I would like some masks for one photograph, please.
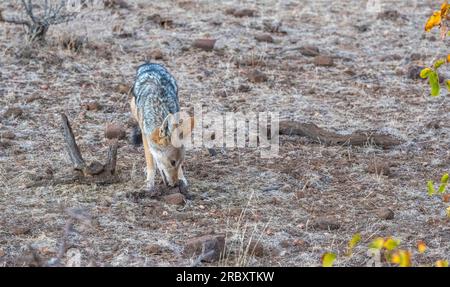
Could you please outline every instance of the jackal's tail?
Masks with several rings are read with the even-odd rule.
[[[142,135],[140,127],[137,124],[133,126],[132,132],[130,138],[131,143],[136,147],[142,145]]]

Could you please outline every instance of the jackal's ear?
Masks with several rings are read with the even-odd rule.
[[[162,146],[167,146],[170,142],[170,138],[164,134],[167,132],[162,131],[162,128],[160,127],[156,128],[155,128],[153,132],[151,134],[151,141],[156,144]]]

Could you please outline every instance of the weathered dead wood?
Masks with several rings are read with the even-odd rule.
[[[106,185],[120,182],[122,180],[115,174],[116,168],[118,144],[117,139],[111,140],[107,155],[107,159],[105,165],[95,160],[88,165],[83,158],[74,136],[69,120],[65,114],[61,114],[63,133],[67,151],[74,169],[66,173],[63,177],[50,180],[48,180],[33,182],[27,185],[28,188],[33,187],[52,185],[71,184],[75,183],[82,184],[89,184]]]
[[[62,123],[63,127],[63,131],[66,144],[66,149],[73,164],[75,169],[78,170],[83,170],[86,168],[86,164],[79,150],[79,148],[77,144],[71,127],[67,117],[65,114],[61,114]]]
[[[292,121],[280,121],[279,126],[279,131],[280,135],[296,135],[310,138],[315,142],[327,145],[357,146],[362,146],[372,144],[387,149],[401,144],[401,141],[389,135],[378,134],[373,132],[356,132],[349,135],[342,135],[323,129],[312,123],[303,123]]]

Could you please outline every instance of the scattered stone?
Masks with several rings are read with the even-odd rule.
[[[144,248],[144,252],[149,255],[159,254],[163,253],[164,249],[163,247],[157,244],[150,244],[145,247]]]
[[[314,58],[314,63],[317,67],[318,66],[330,67],[334,65],[334,61],[332,57],[323,55],[319,55]]]
[[[172,205],[184,205],[185,201],[186,200],[184,195],[180,193],[174,193],[165,196],[162,198],[165,203]]]
[[[370,162],[367,169],[367,172],[378,175],[383,175],[388,176],[391,174],[390,170],[390,166],[387,162],[383,161],[373,161],[375,162]]]
[[[214,48],[216,41],[215,39],[198,39],[193,42],[193,47],[196,48],[206,51],[212,51]]]
[[[222,252],[224,251],[225,245],[225,236],[221,234],[222,235],[206,235],[190,239],[186,242],[183,253],[187,257],[195,257],[202,256],[202,261],[209,262],[213,262],[219,260]]]
[[[31,232],[31,228],[23,226],[15,226],[17,227],[12,228],[11,233],[17,236],[24,235],[25,235]]]
[[[3,249],[0,249],[0,257],[2,257],[6,255],[6,254]]]
[[[237,89],[237,91],[242,93],[246,93],[250,91],[251,91],[251,87],[247,85],[243,84],[241,84]]]
[[[394,21],[397,20],[403,16],[397,11],[395,10],[387,10],[381,12],[377,15],[377,19],[386,20]]]
[[[93,161],[88,165],[86,173],[87,173],[90,175],[98,175],[104,171],[105,170],[105,166],[101,163],[97,161]]]
[[[268,79],[267,75],[258,70],[251,70],[253,71],[249,72],[247,76],[249,81],[255,83],[259,83],[266,82]]]
[[[426,124],[426,127],[429,129],[440,129],[441,127],[441,121],[439,120],[434,120],[430,121],[430,122]]]
[[[16,107],[11,107],[13,108],[8,108],[5,112],[3,116],[6,118],[17,118],[21,116],[22,116],[23,112],[24,111],[20,108]]]
[[[340,223],[336,218],[330,217],[320,217],[313,220],[312,225],[312,226],[314,229],[325,230],[336,230],[340,228]]]
[[[422,56],[421,54],[417,53],[412,53],[410,56],[410,60],[412,61],[416,61],[421,60]]]
[[[12,140],[15,139],[16,135],[12,132],[10,131],[6,131],[1,134],[1,138],[6,139]]]
[[[103,0],[105,8],[108,8],[131,9],[131,6],[124,0]]]
[[[116,92],[122,94],[128,94],[130,90],[131,89],[129,85],[125,84],[118,84],[116,87]]]
[[[273,37],[269,34],[261,34],[256,36],[255,35],[255,39],[259,42],[262,42],[273,43],[274,41]]]
[[[161,50],[159,49],[154,49],[156,50],[152,50],[148,55],[150,59],[158,60],[162,60],[164,57],[164,56]]]
[[[264,251],[266,251],[263,244],[260,242],[256,241],[252,240],[254,241],[251,241],[248,247],[249,247],[249,251],[250,255],[252,255],[258,257],[263,257],[266,252]]]
[[[125,138],[126,133],[124,128],[121,125],[113,123],[108,123],[106,126],[105,133],[105,137],[108,139],[120,139]]]
[[[102,108],[101,104],[97,103],[99,102],[93,101],[82,105],[83,108],[88,111],[98,111],[102,109]]]
[[[386,220],[390,220],[394,219],[394,213],[391,209],[387,208],[383,208],[377,211],[377,216],[382,219]]]
[[[225,11],[225,14],[232,15],[236,17],[253,17],[255,14],[255,10],[244,8],[242,9],[230,8]]]
[[[35,101],[42,98],[41,97],[41,96],[37,94],[34,94],[30,96],[25,99],[26,104],[27,103],[30,103]]]
[[[309,57],[315,57],[320,55],[320,51],[318,47],[309,45],[305,46],[301,46],[299,50],[302,55]]]

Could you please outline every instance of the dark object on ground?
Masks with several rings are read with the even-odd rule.
[[[377,134],[373,132],[355,132],[349,135],[340,135],[336,133],[325,130],[312,123],[303,123],[292,121],[281,121],[279,124],[279,135],[296,135],[310,138],[315,142],[327,145],[359,146],[363,146],[369,144],[373,144],[381,147],[387,149],[401,144],[401,141],[389,135]]]

